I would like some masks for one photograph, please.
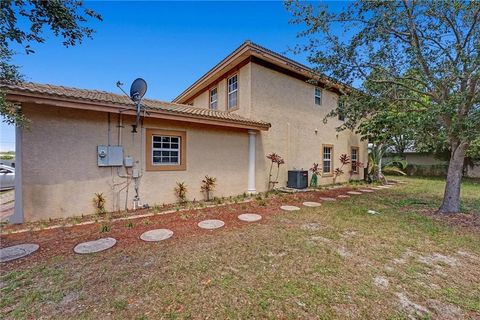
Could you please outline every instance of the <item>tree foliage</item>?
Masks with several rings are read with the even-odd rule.
[[[85,25],[90,19],[102,20],[101,16],[92,10],[83,7],[83,1],[73,0],[52,0],[48,1],[26,0],[0,1],[0,82],[17,82],[22,80],[22,76],[19,71],[19,67],[12,63],[12,58],[18,49],[28,54],[34,53],[33,44],[42,43],[46,40],[45,31],[49,30],[53,35],[62,39],[62,44],[67,47],[79,44],[86,38],[90,38],[95,30]],[[17,107],[5,101],[5,93],[0,90],[0,113],[5,123],[21,125],[25,124],[26,120]]]
[[[394,136],[397,130],[411,128],[416,141],[429,148],[442,146],[451,150],[450,165],[442,212],[454,212],[459,210],[459,195],[462,164],[467,149],[480,135],[480,3],[475,1],[447,1],[435,2],[402,0],[398,1],[368,1],[348,2],[339,13],[331,9],[328,4],[315,4],[300,2],[286,2],[287,8],[294,14],[294,22],[304,25],[305,30],[299,34],[305,39],[304,44],[296,47],[297,51],[306,51],[310,62],[316,66],[316,71],[338,79],[348,86],[343,86],[344,113],[347,119],[343,128],[356,128],[368,138],[380,140]],[[338,108],[331,115],[338,113]]]

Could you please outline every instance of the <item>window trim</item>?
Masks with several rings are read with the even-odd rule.
[[[315,86],[314,89],[314,104],[319,106],[322,106],[323,98],[322,100],[323,92],[322,88],[321,88],[317,86]],[[320,103],[318,105],[316,102],[316,98],[318,97],[320,99]],[[317,96],[317,89],[319,89],[320,93],[320,94],[321,95]]]
[[[146,154],[146,171],[185,171],[186,169],[187,150],[186,145],[186,132],[184,131],[169,130],[157,129],[146,129],[146,146],[145,150]],[[153,155],[153,136],[172,136],[181,138],[180,145],[180,164],[176,165],[163,165],[153,164],[152,153]]]
[[[231,111],[238,110],[239,108],[239,102],[240,98],[239,91],[239,73],[234,73],[226,77],[226,111]],[[235,92],[236,92],[237,96],[236,102],[236,106],[234,107],[230,107],[229,104],[229,85],[228,83],[231,78],[235,77],[236,75],[237,83],[237,88]]]
[[[321,158],[322,162],[322,176],[325,177],[330,177],[334,175],[334,145],[332,144],[322,144]],[[331,156],[330,161],[331,166],[330,167],[330,172],[326,173],[323,171],[324,165],[324,148],[326,147],[331,148],[331,153],[330,151]]]
[[[216,86],[211,88],[210,87],[208,96],[209,102],[209,109],[214,110],[218,110],[218,87]],[[211,100],[211,94],[213,90],[216,90],[216,100],[214,102],[216,103],[216,107],[214,108],[212,108],[212,104],[213,102]]]
[[[356,150],[357,152],[357,157],[356,162],[358,163],[360,156],[360,151],[359,147],[355,146],[351,146],[350,150],[351,168],[353,174],[359,174],[359,168],[357,164],[356,169],[354,172],[353,167],[353,159],[352,154],[353,154],[352,150]]]

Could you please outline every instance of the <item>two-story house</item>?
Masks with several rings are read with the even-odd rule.
[[[338,85],[315,73],[311,69],[274,52],[247,41],[184,91],[171,103],[147,99],[141,100],[146,109],[136,130],[130,126],[136,122],[134,105],[128,97],[107,92],[33,83],[7,84],[1,86],[8,91],[7,99],[19,105],[31,123],[28,129],[16,128],[16,207],[11,222],[29,221],[57,217],[66,217],[93,213],[92,199],[96,193],[103,193],[107,200],[107,210],[115,211],[138,206],[176,202],[174,191],[177,182],[185,182],[188,187],[187,199],[203,199],[200,182],[206,174],[218,179],[214,195],[219,197],[267,191],[270,165],[267,154],[275,152],[286,160],[280,171],[279,186],[286,186],[287,170],[309,168],[315,163],[320,163],[323,171],[319,181],[322,185],[332,183],[334,169],[340,166],[338,158],[342,154],[346,154],[353,159],[353,164],[343,168],[344,173],[336,182],[363,178],[363,170],[355,165],[355,161],[366,162],[367,144],[351,131],[336,132],[341,119],[331,119],[325,124],[323,119],[338,103]]]

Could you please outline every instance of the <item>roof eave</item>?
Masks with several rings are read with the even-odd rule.
[[[121,112],[128,115],[136,115],[135,110],[132,104],[132,110],[128,109],[129,105],[120,103],[110,103],[94,101],[88,101],[61,97],[57,97],[49,95],[22,92],[9,90],[7,93],[7,100],[18,103],[30,103],[40,105],[46,105],[69,108],[105,112],[117,113]],[[178,112],[149,108],[149,117],[175,121],[212,125],[224,127],[252,130],[268,131],[271,125],[268,123],[263,124],[247,123],[242,121],[238,121],[226,119],[210,118]]]

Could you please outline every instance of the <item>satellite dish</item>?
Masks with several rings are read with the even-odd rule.
[[[141,78],[136,78],[138,79],[134,80],[131,86],[130,91],[130,97],[133,101],[137,102],[141,100],[145,94],[147,90],[147,84],[145,80]]]

